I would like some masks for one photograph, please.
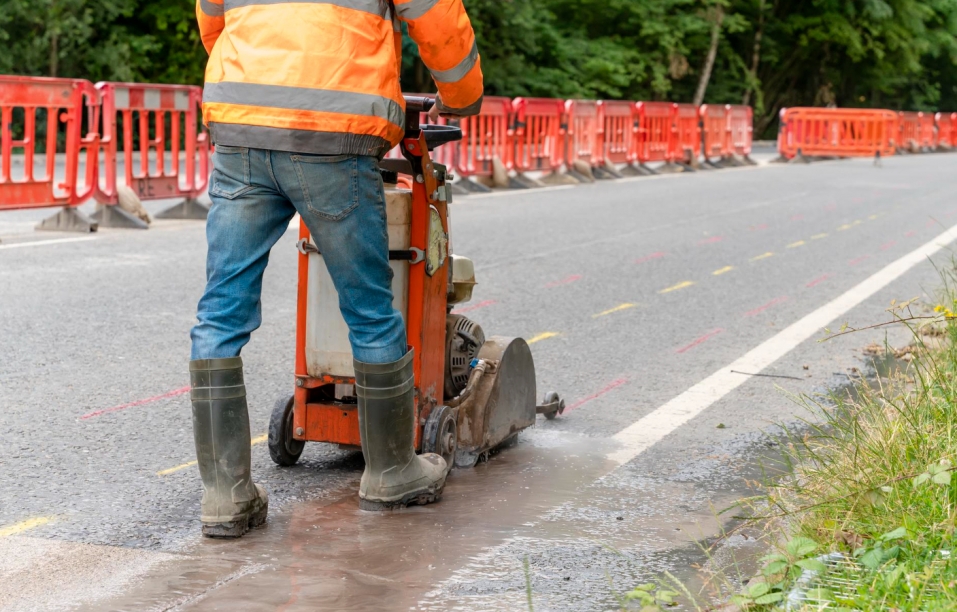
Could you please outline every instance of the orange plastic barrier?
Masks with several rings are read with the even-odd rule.
[[[750,156],[753,139],[753,112],[751,107],[740,105],[728,105],[727,109],[728,117],[728,140],[727,147],[731,153],[744,157]]]
[[[949,148],[953,148],[957,142],[957,113],[942,113],[938,112],[935,116],[935,120],[937,128],[937,141],[939,147]]]
[[[508,171],[512,169],[512,160],[510,126],[512,111],[512,102],[509,98],[488,96],[484,98],[480,114],[460,121],[463,137],[459,143],[446,145],[439,150],[447,148],[455,151],[455,166],[462,177],[480,176],[493,176],[493,158],[498,157]]]
[[[598,101],[601,131],[599,135],[601,143],[600,158],[596,160],[599,165],[607,162],[613,164],[633,164],[637,159],[637,146],[638,120],[637,107],[636,103],[624,101]]]
[[[729,123],[730,107],[722,105],[705,105],[700,106],[699,112],[703,137],[703,155],[706,160],[716,157],[722,159],[730,156],[732,152],[728,133]]]
[[[93,85],[85,80],[0,76],[0,210],[63,206],[73,210],[91,196],[95,187],[99,138],[95,131],[100,98]],[[23,168],[13,169],[13,155],[15,151],[23,153]],[[57,166],[58,154],[65,163],[65,170],[58,177]],[[94,232],[96,225],[85,219],[85,230]],[[79,177],[81,160],[84,165],[84,178]],[[44,170],[38,173],[37,165],[43,166]]]
[[[201,123],[202,88],[194,86],[121,83],[99,83],[95,86],[101,92],[103,113],[102,136],[105,163],[103,175],[94,196],[100,204],[115,205],[120,201],[117,189],[119,172],[118,155],[122,153],[124,181],[142,201],[184,197],[195,210],[198,217],[205,218],[206,209],[195,203],[195,199],[205,192],[210,172],[208,135]],[[170,215],[165,213],[160,216],[188,216],[180,214]],[[123,225],[137,225],[134,220]],[[138,152],[138,160],[133,157]]]
[[[637,160],[642,163],[662,161],[667,162],[673,161],[675,149],[675,104],[668,102],[637,102]]]
[[[871,109],[792,108],[781,110],[781,129],[778,143],[779,151],[784,158],[791,159],[798,155],[852,157],[888,156],[894,154],[894,136],[898,126],[897,114],[890,110]]]
[[[933,113],[927,113],[917,112],[919,125],[918,140],[919,146],[923,149],[929,149],[933,150],[937,148],[937,140],[934,117]]]
[[[562,124],[565,103],[561,100],[538,98],[516,98],[513,102],[514,119],[514,168],[521,172],[533,170],[556,171],[562,167],[565,130]]]
[[[675,127],[676,131],[675,146],[675,159],[684,163],[693,163],[700,157],[702,144],[699,108],[692,104],[675,104]]]
[[[592,166],[600,165],[603,153],[601,137],[602,131],[600,109],[597,101],[581,100],[570,100],[565,103],[565,115],[567,124],[566,133],[566,155],[565,160],[568,168],[572,169],[574,162],[580,160]]]
[[[898,148],[913,150],[919,149],[921,136],[920,114],[916,112],[898,112],[899,122],[899,139],[896,143]]]

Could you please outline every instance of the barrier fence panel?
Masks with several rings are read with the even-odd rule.
[[[85,80],[4,76],[0,76],[0,210],[67,206],[64,212],[40,226],[44,229],[79,229],[94,232],[97,225],[75,210],[93,193],[96,179],[99,138],[95,130],[99,109],[99,95],[91,83]],[[22,167],[14,167],[14,155],[22,154]],[[58,155],[64,163],[63,172],[58,171]],[[80,177],[82,160],[84,177]]]
[[[565,103],[565,115],[567,124],[565,161],[569,170],[574,170],[573,164],[580,159],[591,167],[599,165],[602,154],[600,115],[597,101],[581,100],[570,100]]]
[[[937,134],[938,146],[944,148],[953,148],[955,145],[955,132],[957,132],[957,113],[943,113],[937,112],[935,118],[937,129]]]
[[[599,164],[607,163],[614,164],[633,164],[637,158],[637,148],[638,118],[636,104],[632,102],[622,101],[599,101],[600,132],[599,137],[601,143],[600,158],[595,161]]]
[[[674,140],[676,135],[674,122],[675,104],[668,102],[637,102],[637,160],[642,164],[659,161],[666,162],[673,162],[675,149]]]
[[[703,144],[703,155],[706,160],[715,157],[720,159],[727,158],[731,153],[729,136],[728,131],[729,127],[729,107],[720,105],[705,105],[700,106],[699,113],[701,119]]]
[[[565,132],[562,122],[564,111],[564,101],[555,99],[533,98],[517,98],[513,101],[514,121],[514,168],[520,172],[533,171],[555,172],[561,168],[563,161],[563,149]]]
[[[910,150],[916,150],[919,148],[920,136],[920,120],[919,113],[915,112],[898,112],[899,122],[899,139],[896,144],[898,148]]]
[[[120,152],[122,156],[123,181],[141,201],[183,197],[187,200],[175,214],[164,213],[159,216],[205,218],[206,209],[194,201],[206,190],[209,174],[209,140],[201,121],[202,88],[194,86],[121,83],[98,83],[96,87],[101,92],[103,109],[102,138],[105,162],[102,177],[95,194],[97,202],[111,207],[119,203]],[[124,212],[106,210],[99,213],[112,224],[145,228],[145,223]],[[189,208],[194,214],[185,214]]]
[[[731,153],[747,158],[751,155],[753,132],[753,112],[751,107],[740,105],[730,105],[727,107],[728,117],[728,148]]]
[[[779,151],[784,158],[791,159],[799,155],[850,157],[864,157],[894,155],[894,134],[897,124],[897,115],[890,110],[869,109],[789,108],[781,111],[782,129],[779,136]]]
[[[689,164],[695,164],[701,155],[702,140],[701,135],[701,127],[698,107],[692,104],[675,104],[675,129],[676,135],[673,141],[674,150],[673,159]]]
[[[482,176],[489,177],[493,176],[493,159],[497,157],[508,171],[512,169],[512,158],[510,144],[510,126],[512,111],[512,102],[509,98],[488,96],[484,98],[481,111],[478,115],[461,120],[460,124],[463,134],[462,140],[454,146],[450,144],[445,146],[456,151],[455,158],[457,171],[462,177]]]
[[[933,150],[937,148],[937,140],[933,113],[928,113],[918,112],[919,135],[918,142],[921,149],[929,149]]]

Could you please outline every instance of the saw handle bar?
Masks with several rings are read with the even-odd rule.
[[[432,98],[408,95],[405,99],[406,104],[405,133],[405,138],[418,139],[420,133],[425,137],[427,148],[431,151],[444,144],[461,140],[463,136],[460,126],[429,124],[421,124],[422,113],[426,113],[434,107],[436,101]]]

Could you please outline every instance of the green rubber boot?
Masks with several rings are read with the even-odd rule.
[[[360,509],[374,511],[389,510],[415,504],[426,504],[439,500],[445,483],[448,467],[444,459],[436,454],[416,455],[414,447],[414,397],[413,351],[409,351],[401,360],[387,364],[368,364],[354,360],[360,432],[365,468],[360,485]]]
[[[191,393],[194,435],[198,464],[204,490],[201,508],[202,534],[209,537],[236,538],[265,522],[268,508],[268,498],[265,490],[251,481],[251,438],[241,357],[219,359],[197,360],[190,361]]]

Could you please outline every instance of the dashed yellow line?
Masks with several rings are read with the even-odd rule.
[[[54,517],[33,517],[13,524],[6,527],[0,528],[0,538],[19,534],[54,521]]]
[[[545,332],[537,335],[526,341],[528,345],[529,344],[533,344],[540,341],[561,335],[556,332]]]
[[[868,217],[869,220],[875,220],[879,218],[881,216],[878,214],[873,214]]]
[[[188,468],[196,465],[199,463],[195,460],[177,466],[159,471],[155,474],[159,476],[165,476]],[[267,441],[268,437],[268,434],[263,434],[251,440],[251,446],[255,446]]]
[[[787,245],[787,248],[791,249],[792,248],[796,248],[804,245],[807,243],[803,240],[800,240]]]
[[[815,240],[824,238],[828,236],[828,234],[826,233],[820,233],[814,235],[810,237],[811,240]]]
[[[837,231],[844,231],[854,226],[851,224],[845,224],[837,228]]]
[[[684,281],[677,284],[659,291],[659,294],[664,294],[675,291],[685,288],[689,287],[695,284],[694,282],[690,281]]]
[[[750,259],[751,262],[757,261],[768,258],[774,256],[774,252],[767,252],[765,253],[757,256]]]
[[[592,318],[596,318],[608,315],[617,312],[635,307],[637,304],[629,303],[624,303],[617,306],[599,313],[592,315]]]
[[[716,276],[721,275],[728,272],[733,270],[735,268],[732,266],[725,266],[725,267],[715,270],[712,274]]]

